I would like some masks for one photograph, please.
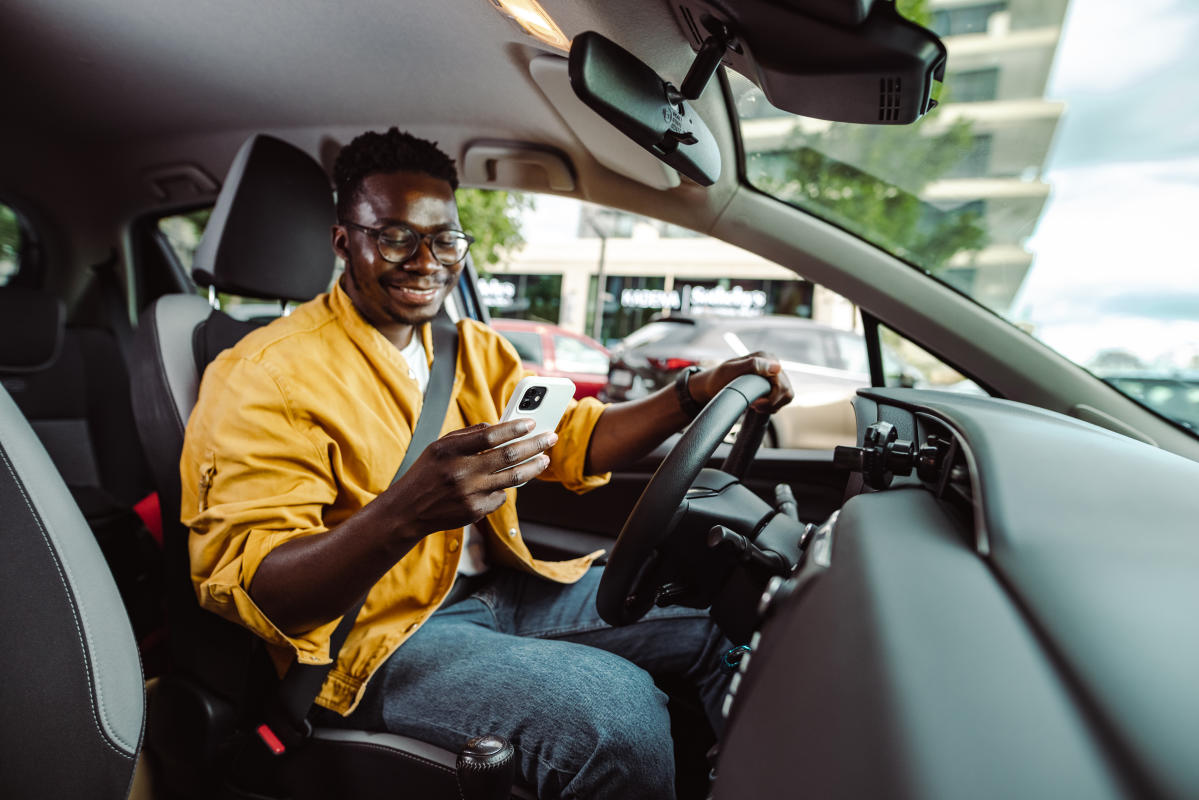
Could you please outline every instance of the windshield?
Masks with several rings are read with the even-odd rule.
[[[1199,66],[1199,5],[1181,0],[1139,4],[1106,0],[976,0],[900,1],[900,11],[942,35],[949,54],[939,107],[912,126],[861,126],[803,118],[775,110],[748,80],[729,72],[741,127],[747,180],[755,187],[859,235],[975,299],[1130,396],[1185,427],[1199,431],[1199,262],[1191,229],[1199,201],[1199,105],[1186,99]]]

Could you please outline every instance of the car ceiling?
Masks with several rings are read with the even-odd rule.
[[[342,134],[396,122],[416,132],[456,144],[466,135],[552,144],[579,159],[581,146],[529,77],[528,62],[542,47],[494,10],[489,0],[441,0],[419,4],[379,0],[353,0],[335,5],[317,0],[187,2],[63,0],[8,0],[0,33],[0,54],[9,74],[23,77],[6,85],[6,105],[26,111],[15,116],[28,134],[88,140],[99,146],[119,142],[152,146],[168,140],[232,132],[290,129]],[[680,80],[693,56],[665,3],[623,1],[586,4],[548,0],[543,5],[568,36],[593,28],[624,44],[669,78]]]

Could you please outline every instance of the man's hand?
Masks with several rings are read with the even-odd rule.
[[[377,500],[395,509],[397,520],[403,520],[397,531],[403,539],[419,539],[432,532],[456,528],[475,522],[501,506],[505,500],[505,490],[531,480],[548,467],[550,458],[543,453],[557,442],[557,435],[551,432],[520,441],[512,441],[534,429],[533,420],[519,419],[493,425],[479,424],[445,435],[427,447],[401,480],[384,492]]]
[[[789,404],[795,395],[778,359],[774,356],[760,351],[742,357],[728,360],[712,368],[693,375],[689,380],[688,387],[694,399],[701,405],[705,405],[726,385],[739,376],[747,374],[758,374],[771,381],[771,393],[753,403],[752,408],[760,412],[772,413]]]

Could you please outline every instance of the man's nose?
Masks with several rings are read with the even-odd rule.
[[[432,274],[442,269],[442,265],[433,257],[430,242],[426,239],[422,239],[418,245],[416,252],[402,265],[404,270],[421,274]]]

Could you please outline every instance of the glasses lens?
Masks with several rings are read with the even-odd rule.
[[[452,265],[462,260],[466,255],[469,245],[468,239],[463,233],[455,231],[441,231],[434,236],[431,241],[431,248],[435,258],[444,265]]]
[[[419,244],[419,238],[413,231],[400,227],[387,227],[380,230],[377,238],[378,248],[381,256],[385,259],[392,262],[403,262],[410,258],[415,252]]]

